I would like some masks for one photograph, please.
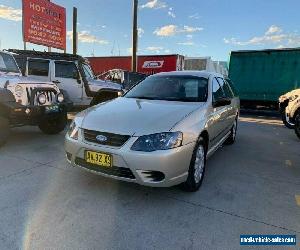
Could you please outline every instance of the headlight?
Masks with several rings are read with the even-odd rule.
[[[137,139],[131,148],[131,150],[137,151],[150,152],[158,150],[165,150],[174,148],[179,147],[182,145],[182,141],[183,137],[181,132],[167,132],[165,133],[161,133],[149,135],[142,136]]]
[[[42,93],[38,95],[38,100],[39,104],[44,105],[46,103],[47,99],[45,94],[43,93]]]
[[[61,103],[64,101],[64,95],[61,93],[60,92],[57,96],[57,100],[60,104]]]
[[[69,130],[68,129],[68,133],[69,137],[75,140],[78,140],[78,135],[79,129],[74,121],[71,123]]]
[[[289,100],[292,101],[296,100],[298,97],[298,95],[294,95],[290,97]]]
[[[15,88],[15,93],[17,97],[21,97],[23,94],[23,87],[21,85],[17,85]]]

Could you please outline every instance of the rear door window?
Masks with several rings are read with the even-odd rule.
[[[226,79],[225,82],[229,85],[232,92],[234,96],[238,96],[238,93],[233,83],[230,79]]]
[[[77,79],[78,79],[78,70],[76,64],[72,62],[62,62],[56,61],[55,64],[55,77],[60,78]]]
[[[233,92],[232,92],[230,87],[222,78],[218,78],[218,81],[222,87],[225,95],[225,97],[232,99],[233,97]]]
[[[212,83],[213,91],[213,101],[219,100],[220,99],[224,97],[225,96],[222,88],[216,78],[214,78]]]
[[[49,61],[47,60],[35,60],[30,59],[29,61],[28,59],[28,75],[41,76],[48,77],[49,73]]]

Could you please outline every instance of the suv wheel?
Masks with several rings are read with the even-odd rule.
[[[231,130],[230,136],[228,137],[224,143],[226,145],[231,145],[235,142],[237,130],[238,123],[238,119],[236,118],[232,127]]]
[[[5,118],[1,117],[0,118],[0,146],[4,145],[7,140],[7,137],[8,139],[10,133],[10,129],[9,120]]]
[[[68,114],[64,113],[58,116],[52,117],[48,117],[42,120],[39,126],[40,129],[43,133],[51,135],[57,134],[63,131],[65,128],[67,124],[67,115]]]
[[[282,120],[285,126],[290,129],[294,129],[295,125],[295,124],[290,121],[289,120],[288,116],[287,116],[286,112],[282,112],[281,114]]]
[[[206,160],[206,147],[203,138],[200,138],[194,150],[192,158],[189,169],[188,174],[187,180],[182,185],[182,189],[189,192],[193,192],[197,191],[200,187],[202,183],[204,176],[205,172]]]
[[[295,119],[295,132],[299,139],[300,139],[300,114],[299,112]]]

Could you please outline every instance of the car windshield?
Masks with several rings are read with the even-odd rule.
[[[0,52],[0,71],[8,73],[10,72],[13,73],[20,73],[19,69],[15,62],[14,58],[10,55],[5,53]]]
[[[190,76],[152,76],[147,78],[134,87],[126,93],[125,97],[130,98],[147,99],[154,100],[180,101],[189,102],[205,102],[207,99],[208,87],[208,81],[206,78]]]
[[[82,64],[83,70],[86,78],[90,78],[94,79],[95,77],[89,65],[85,64]]]

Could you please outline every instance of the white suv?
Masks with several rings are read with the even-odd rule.
[[[42,52],[23,50],[8,50],[16,53],[15,58],[24,75],[31,77],[38,80],[49,81],[54,83],[61,89],[67,92],[71,101],[72,101],[75,107],[82,107],[91,106],[118,97],[122,92],[122,85],[110,81],[100,80],[95,77],[92,70],[89,65],[88,61],[81,56],[61,53]]]
[[[300,97],[300,89],[295,89],[279,97],[279,109],[282,116],[282,120],[284,124],[287,128],[293,129],[295,126],[295,120],[296,116],[294,114],[294,108],[295,104],[298,100]]]
[[[0,145],[4,143],[8,137],[11,126],[12,127],[27,125],[37,125],[45,134],[55,134],[60,132],[64,129],[67,122],[67,110],[72,105],[65,94],[53,83],[44,81],[38,81],[31,79],[28,77],[23,77],[18,67],[12,54],[4,51],[0,51]]]

